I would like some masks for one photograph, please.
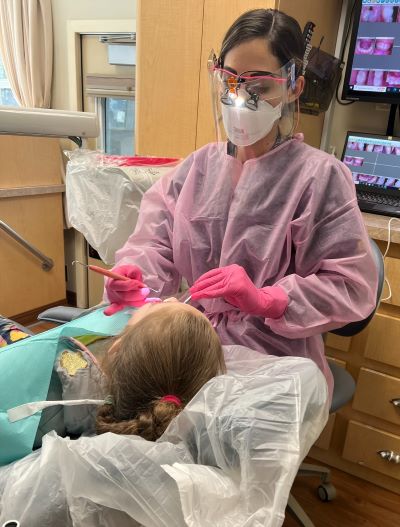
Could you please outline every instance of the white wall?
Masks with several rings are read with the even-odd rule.
[[[52,0],[54,43],[54,63],[53,74],[52,107],[59,109],[69,109],[69,100],[67,76],[67,20],[124,19],[136,19],[136,0]]]

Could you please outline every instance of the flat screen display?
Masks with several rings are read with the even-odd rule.
[[[351,171],[354,183],[359,189],[383,192],[390,194],[400,195],[400,138],[394,138],[385,136],[359,133],[353,132],[348,132],[342,157],[342,161],[346,164]]]
[[[354,20],[343,88],[343,98],[345,99],[396,104],[400,103],[400,0],[356,0]]]

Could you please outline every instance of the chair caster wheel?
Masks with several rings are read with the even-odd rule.
[[[333,501],[336,497],[336,490],[334,486],[330,483],[325,483],[327,484],[321,484],[318,488],[318,495],[321,501],[326,502]]]

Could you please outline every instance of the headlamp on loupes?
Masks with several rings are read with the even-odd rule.
[[[275,72],[253,71],[246,71],[239,74],[222,67],[220,61],[212,50],[208,63],[208,71],[213,83],[218,87],[220,102],[226,105],[245,106],[251,110],[258,110],[258,100],[266,101],[283,97],[288,88],[295,89],[296,77],[295,59],[291,60],[284,66]]]

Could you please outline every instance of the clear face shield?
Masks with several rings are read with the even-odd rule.
[[[294,58],[276,72],[254,71],[246,71],[239,74],[221,67],[215,54],[212,50],[208,63],[208,67],[211,89],[213,110],[218,143],[228,140],[237,147],[245,147],[253,145],[270,134],[273,130],[277,131],[270,136],[276,145],[292,135],[295,127],[295,100],[294,93],[296,81],[296,66]]]

